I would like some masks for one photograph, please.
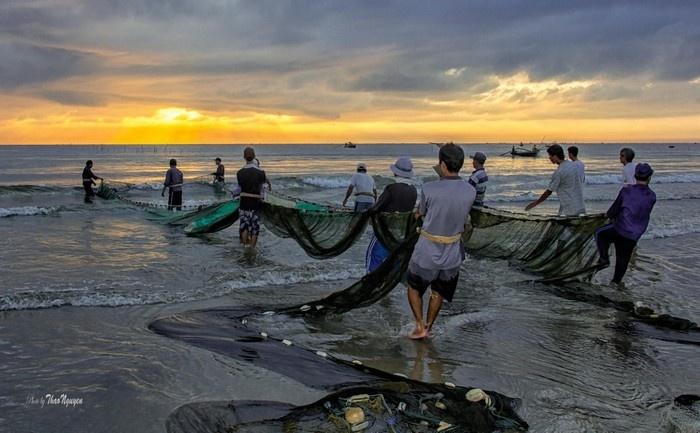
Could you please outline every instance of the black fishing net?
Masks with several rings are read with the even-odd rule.
[[[466,243],[466,250],[474,256],[506,259],[522,270],[545,276],[554,276],[558,274],[588,267],[597,260],[597,252],[593,235],[596,229],[605,224],[607,218],[602,213],[575,217],[541,216],[522,214],[484,207],[472,209],[471,218],[474,229]]]
[[[599,214],[574,217],[539,216],[510,212],[485,207],[471,209],[472,230],[464,234],[465,247],[473,256],[506,259],[522,270],[548,277],[555,276],[564,272],[588,267],[596,261],[597,255],[593,233],[606,222],[606,216]],[[262,220],[266,228],[277,236],[294,239],[310,257],[321,259],[336,257],[352,246],[364,233],[367,225],[371,223],[375,236],[391,251],[402,245],[406,248],[413,248],[403,241],[413,238],[417,223],[412,213],[354,213],[325,205],[269,193],[262,210]],[[230,226],[238,219],[238,210],[230,201],[200,208],[190,213],[175,215],[152,210],[164,223],[184,226],[187,234],[211,233]],[[101,185],[97,195],[109,199],[117,198],[133,204],[150,208],[155,206],[128,197],[125,193],[131,189],[132,185],[111,183]],[[400,259],[396,267],[403,268],[404,261]],[[394,275],[384,275],[385,279],[394,280]],[[404,258],[406,254],[398,254],[398,258]]]
[[[270,414],[259,413],[266,403],[256,401],[257,417],[241,417],[240,413],[250,408],[251,402],[230,402],[224,407],[219,403],[188,405],[182,407],[168,417],[166,424],[169,433],[228,431],[247,432],[350,433],[354,432],[377,433],[432,433],[436,432],[455,433],[487,433],[504,430],[515,431],[527,431],[527,423],[521,420],[498,415],[505,410],[466,400],[467,389],[434,384],[388,381],[374,386],[352,387],[333,393],[312,404],[296,407],[285,407],[277,402],[266,402],[270,407]],[[505,399],[494,396],[491,404],[508,404]]]
[[[362,408],[367,421],[366,431],[429,431],[442,427],[443,431],[489,432],[507,428],[525,430],[528,424],[515,413],[520,401],[492,391],[479,391],[450,384],[431,384],[413,380],[366,366],[358,361],[340,359],[326,353],[305,348],[286,340],[277,339],[250,328],[245,318],[252,312],[241,308],[193,311],[157,320],[149,325],[150,329],[159,334],[186,342],[224,356],[281,374],[308,386],[334,392],[321,400],[310,405],[295,407],[272,402],[266,404],[271,409],[266,413],[264,402],[255,404],[256,417],[238,417],[237,402],[231,402],[226,408],[217,402],[187,405],[174,412],[169,418],[167,424],[169,432],[256,431],[336,432],[356,431],[362,426],[362,422],[348,422],[345,413],[348,408]],[[241,407],[251,404],[242,402]]]

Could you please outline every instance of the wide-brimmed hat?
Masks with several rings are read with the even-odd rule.
[[[364,163],[361,162],[357,164],[357,170],[360,171],[367,171],[367,165]]]
[[[396,162],[389,167],[392,172],[397,176],[408,178],[410,178],[414,175],[412,162],[410,158],[405,156],[397,159]]]

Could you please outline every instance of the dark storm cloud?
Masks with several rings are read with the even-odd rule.
[[[74,106],[102,106],[106,104],[107,100],[107,96],[102,94],[91,92],[70,91],[64,90],[47,90],[36,93],[39,97],[65,105]]]
[[[688,81],[700,75],[700,3],[687,1],[494,1],[322,1],[312,0],[298,1],[267,0],[255,1],[135,0],[57,0],[52,2],[10,1],[0,7],[0,52],[4,58],[21,60],[0,67],[4,87],[57,79],[77,73],[105,73],[72,47],[103,48],[107,51],[134,53],[159,60],[150,65],[131,64],[113,69],[111,73],[221,75],[234,74],[275,74],[286,80],[303,70],[319,71],[309,76],[317,84],[326,84],[330,90],[374,92],[431,92],[476,91],[489,76],[527,72],[533,80],[555,79],[563,82],[586,79],[624,80],[628,77],[646,77],[651,80]],[[26,48],[9,50],[7,46],[19,37]],[[256,53],[260,58],[240,60],[238,55]],[[445,71],[464,68],[468,72],[450,76]],[[63,52],[43,45],[67,47]],[[54,61],[57,68],[45,68]]]
[[[97,71],[99,62],[94,55],[78,51],[59,48],[45,47],[20,43],[6,43],[0,42],[0,59],[4,59],[0,64],[0,88],[10,89],[31,84],[47,82],[78,75],[90,74]]]

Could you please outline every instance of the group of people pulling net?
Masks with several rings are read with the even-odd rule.
[[[239,188],[237,198],[213,204],[179,215],[161,215],[164,223],[183,227],[186,234],[194,235],[217,232],[240,220],[241,242],[255,246],[261,223],[276,236],[293,239],[311,258],[324,259],[338,256],[355,244],[371,225],[372,237],[367,255],[368,273],[350,286],[320,299],[298,305],[277,307],[267,311],[250,311],[231,320],[245,324],[248,317],[257,314],[281,314],[297,316],[336,314],[371,305],[389,293],[401,281],[408,285],[409,300],[416,322],[411,338],[427,338],[444,299],[451,301],[465,252],[478,257],[505,259],[522,270],[539,275],[546,281],[563,281],[562,277],[588,275],[602,266],[607,258],[596,248],[606,223],[615,206],[606,214],[540,216],[504,211],[483,206],[484,184],[488,179],[483,168],[484,154],[472,155],[475,169],[469,184],[457,176],[465,156],[459,146],[447,145],[440,149],[439,180],[423,185],[417,214],[412,210],[417,198],[416,188],[403,180],[413,170],[409,159],[400,158],[391,168],[398,182],[387,187],[378,200],[373,182],[366,180],[366,166],[360,163],[346,195],[346,202],[356,188],[356,197],[372,196],[373,206],[366,206],[358,199],[354,211],[264,191],[260,185],[269,181],[254,159],[252,148],[245,151],[246,166],[238,173]],[[527,424],[518,417],[510,406],[497,407],[498,394],[476,390],[459,391],[430,384],[385,381],[380,385],[344,388],[311,405],[291,408],[281,417],[237,423],[237,431],[259,431],[280,426],[297,431],[491,431],[498,428],[527,429]],[[233,341],[208,340],[197,330],[194,340],[167,319],[152,327],[157,332],[228,354],[241,352],[239,345],[266,344],[269,336],[257,339],[235,330]],[[699,331],[694,323],[666,315],[659,315],[627,302],[616,302],[597,298],[592,301],[624,311],[640,321],[684,331]],[[117,198],[128,201],[128,187],[120,189],[103,184],[97,194],[104,198]],[[221,189],[224,172],[218,160],[214,186]],[[426,320],[423,316],[422,296],[431,287]],[[528,206],[534,207],[549,195],[544,193],[542,198]],[[617,242],[613,234],[603,234],[612,242]],[[176,422],[169,430],[178,431]],[[186,320],[185,328],[195,326]],[[196,420],[185,416],[188,423]],[[576,271],[564,274],[563,269]],[[258,356],[262,346],[256,346]]]

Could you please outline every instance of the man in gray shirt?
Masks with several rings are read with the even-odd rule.
[[[168,201],[168,210],[172,210],[174,209],[180,211],[182,208],[182,196],[183,174],[177,167],[177,161],[174,159],[170,159],[170,168],[166,173],[163,189],[160,196],[164,196],[166,188],[169,190]]]
[[[548,187],[538,199],[528,204],[525,209],[527,212],[544,201],[550,196],[552,192],[557,192],[558,197],[560,202],[559,215],[566,216],[576,216],[585,213],[585,209],[581,179],[576,165],[565,159],[563,150],[561,146],[555,144],[547,148],[547,152],[552,163],[559,165],[553,174]]]
[[[464,153],[458,145],[446,144],[440,148],[439,157],[440,179],[423,185],[418,213],[424,219],[420,235],[409,263],[408,276],[408,299],[416,322],[415,328],[408,338],[419,339],[427,337],[439,313],[444,299],[451,303],[458,281],[460,265],[465,258],[461,235],[469,221],[469,214],[476,196],[476,189],[458,175],[464,163]],[[427,314],[427,321],[423,321],[423,304],[422,297],[429,286],[431,291]]]

